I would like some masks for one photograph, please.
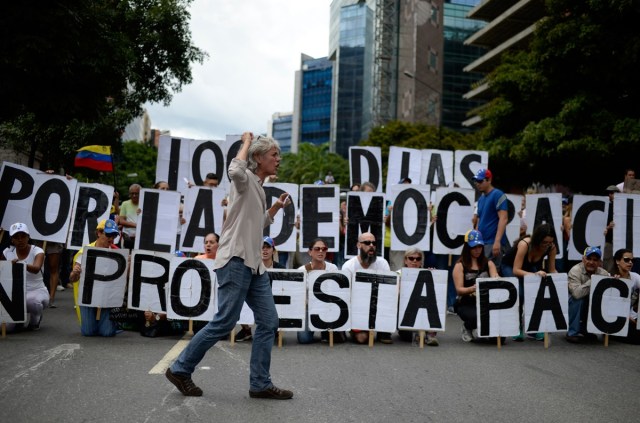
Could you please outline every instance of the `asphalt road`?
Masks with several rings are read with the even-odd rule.
[[[446,332],[439,335],[440,346],[420,348],[395,337],[392,345],[376,344],[372,347],[346,343],[330,347],[326,344],[297,345],[294,333],[286,333],[282,348],[274,347],[271,372],[275,385],[294,390],[294,399],[286,401],[250,399],[248,393],[250,343],[221,342],[210,350],[194,375],[194,380],[204,391],[204,397],[184,397],[164,377],[164,371],[181,345],[181,337],[145,338],[134,332],[124,332],[113,338],[89,338],[81,336],[71,301],[71,292],[67,290],[56,295],[58,308],[46,310],[40,331],[9,334],[0,340],[0,422],[250,422],[513,422],[636,422],[640,384],[640,347],[610,341],[606,348],[602,342],[580,345],[566,343],[563,333],[552,334],[549,348],[531,339],[519,344],[510,340],[499,349],[493,344],[466,344],[460,338],[460,318],[447,315]]]

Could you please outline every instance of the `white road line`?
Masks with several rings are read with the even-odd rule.
[[[182,339],[177,342],[165,355],[149,372],[149,374],[163,374],[166,370],[188,344],[190,342],[191,338],[187,339]]]

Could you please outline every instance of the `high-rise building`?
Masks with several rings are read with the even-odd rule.
[[[463,69],[468,72],[479,72],[483,74],[488,74],[500,64],[502,56],[506,51],[515,51],[528,48],[535,29],[536,22],[546,15],[544,0],[523,0],[519,1],[491,0],[484,0],[471,9],[467,16],[472,19],[482,20],[488,23],[481,27],[465,40],[465,45],[481,47],[485,53]],[[464,95],[464,99],[475,100],[479,99],[488,100],[494,97],[490,86],[486,81],[480,81]],[[472,127],[481,123],[481,118],[476,114],[464,121],[465,126]]]
[[[277,140],[283,153],[291,151],[292,141],[292,130],[293,112],[288,112],[286,113],[279,112],[272,114],[272,120],[269,122],[267,135]]]
[[[483,74],[476,72],[464,72],[465,67],[485,53],[485,49],[477,46],[464,45],[464,40],[485,26],[485,22],[470,19],[466,17],[471,8],[478,4],[481,0],[445,0],[444,7],[444,59],[443,82],[442,115],[442,126],[453,130],[466,132],[470,129],[462,124],[468,118],[467,113],[485,103],[484,99],[466,99],[462,96],[472,88],[472,86],[483,78]]]
[[[291,151],[297,152],[297,147],[300,142],[307,142],[317,145],[328,142],[330,138],[331,104],[333,73],[333,63],[326,57],[316,59],[302,53],[300,70],[296,72],[296,80],[294,92],[294,109],[292,127],[292,138]]]
[[[443,11],[442,0],[425,1],[427,0],[409,1],[400,0],[399,21],[394,30],[398,32],[398,77],[397,120],[415,123],[419,122],[437,126],[441,124],[443,69],[443,40],[442,17]]]
[[[367,137],[371,128],[393,120],[447,127],[457,130],[466,130],[462,125],[469,110],[481,104],[481,99],[469,103],[462,97],[482,75],[464,73],[463,68],[483,53],[481,48],[465,45],[464,40],[480,28],[484,23],[468,19],[464,16],[479,0],[335,0],[331,3],[329,59],[334,62],[331,128],[331,150],[346,157],[349,148]]]
[[[331,127],[331,150],[347,158],[349,147],[356,145],[368,135],[365,128],[371,128],[372,108],[371,101],[372,91],[374,11],[375,1],[353,0],[334,0],[330,7],[330,24],[329,59],[333,61],[333,83]]]
[[[143,142],[147,142],[151,140],[151,120],[148,113],[145,109],[140,117],[136,118],[125,127],[124,131],[121,136],[121,141],[130,141],[134,140],[141,143]]]

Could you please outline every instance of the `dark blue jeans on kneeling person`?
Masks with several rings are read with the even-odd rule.
[[[115,336],[118,328],[117,324],[110,319],[110,308],[100,308],[100,319],[97,321],[97,312],[98,308],[82,306],[80,306],[81,326],[81,334],[84,336],[96,336],[111,337]]]
[[[218,311],[212,320],[196,334],[171,367],[171,371],[176,374],[190,377],[193,372],[208,350],[220,340],[224,338],[235,326],[239,318],[244,300],[253,311],[256,325],[252,341],[252,350],[250,362],[250,391],[263,391],[273,386],[270,375],[271,352],[279,322],[274,301],[268,273],[259,274],[253,274],[251,268],[244,265],[244,260],[238,257],[234,257],[223,267],[216,270],[218,282]]]
[[[580,299],[576,299],[570,293],[568,302],[569,310],[569,318],[567,336],[576,336],[582,333],[586,333],[586,322],[588,317],[589,297],[587,296]]]

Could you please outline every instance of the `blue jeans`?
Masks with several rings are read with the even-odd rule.
[[[100,308],[100,319],[97,321],[97,310],[99,309],[93,307],[79,306],[81,319],[81,334],[84,336],[96,336],[111,337],[116,335],[117,328],[117,324],[110,320],[110,308]]]
[[[300,331],[296,332],[297,340],[298,344],[309,344],[314,342],[314,332],[305,330],[304,331]]]
[[[586,308],[588,305],[588,296],[580,299],[576,299],[569,293],[569,299],[568,303],[569,309],[569,318],[567,336],[575,336],[581,333],[581,320],[584,314],[583,308]],[[586,321],[585,324],[586,327]]]
[[[218,311],[212,320],[193,336],[191,341],[171,367],[171,371],[179,375],[190,376],[207,351],[234,328],[239,318],[243,303],[245,300],[254,313],[256,326],[252,342],[252,350],[250,362],[250,391],[262,391],[272,386],[270,375],[271,352],[279,322],[272,293],[269,276],[266,272],[261,275],[253,274],[250,268],[244,265],[244,260],[238,257],[233,257],[226,265],[216,271],[218,282]]]

